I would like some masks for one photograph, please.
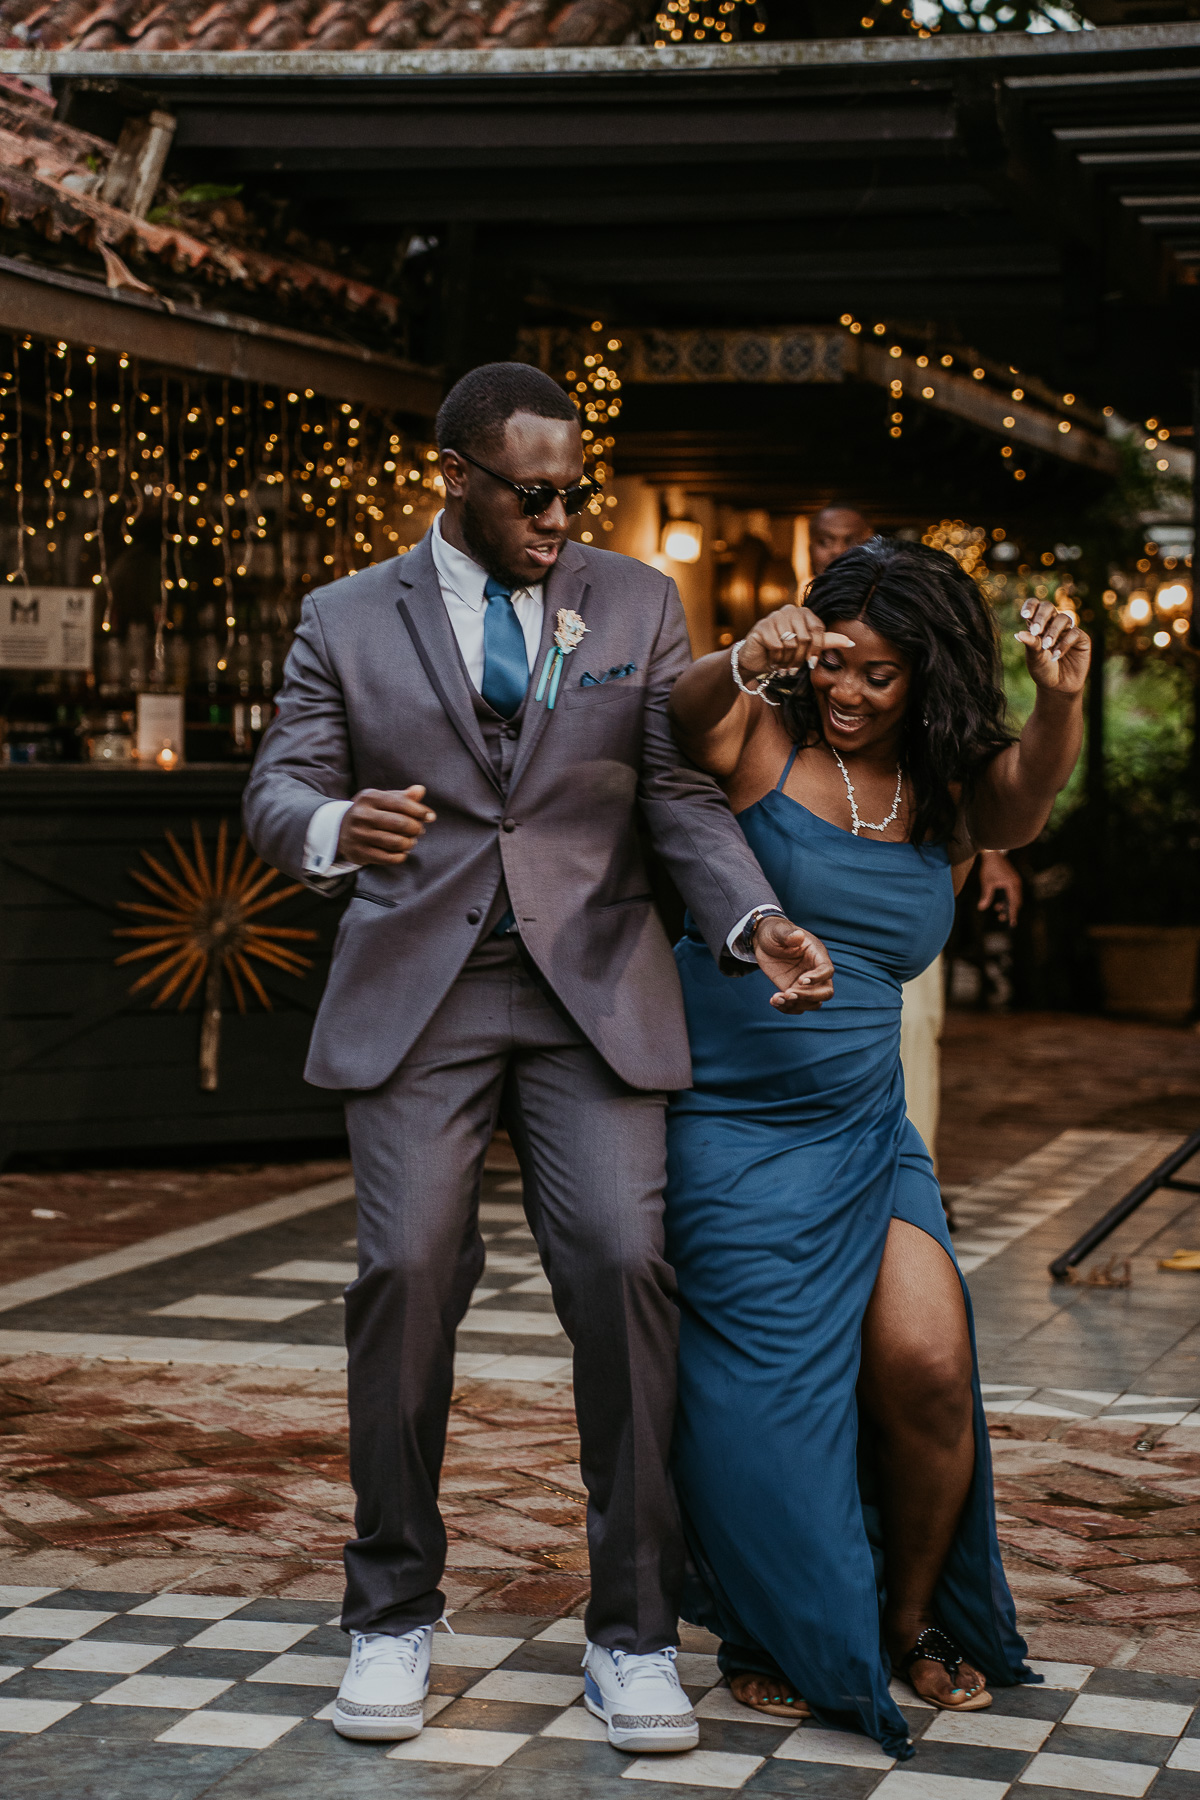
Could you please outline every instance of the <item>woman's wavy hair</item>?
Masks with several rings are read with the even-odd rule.
[[[997,633],[990,613],[974,582],[950,555],[925,545],[878,537],[843,553],[811,584],[804,603],[828,625],[859,617],[903,653],[911,668],[902,755],[916,798],[909,841],[946,840],[955,830],[959,809],[951,784],[960,784],[966,802],[983,765],[1015,740],[1007,725]],[[796,743],[824,739],[821,717],[806,669],[788,687],[780,689],[782,719]]]

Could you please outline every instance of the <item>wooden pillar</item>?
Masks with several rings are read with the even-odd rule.
[[[1197,591],[1200,580],[1200,469],[1196,466],[1200,455],[1200,366],[1192,371],[1193,457],[1193,540],[1191,563],[1192,611],[1187,642],[1193,651],[1200,652],[1200,608]],[[1190,765],[1191,787],[1194,795],[1200,796],[1200,660],[1193,666],[1193,711]]]

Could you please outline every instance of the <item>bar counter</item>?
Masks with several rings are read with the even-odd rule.
[[[246,1012],[241,1015],[229,979],[222,981],[218,1086],[208,1093],[200,1085],[199,1054],[205,983],[181,1013],[178,992],[154,1007],[167,976],[130,995],[132,984],[171,950],[120,967],[115,959],[139,944],[114,932],[156,921],[122,909],[122,901],[160,906],[130,875],[134,868],[153,878],[143,851],[180,880],[167,832],[193,860],[193,825],[198,826],[210,868],[222,820],[231,857],[241,832],[240,805],[249,765],[191,765],[172,771],[65,764],[0,769],[0,1168],[16,1154],[171,1148],[332,1143],[343,1135],[339,1097],[303,1084],[301,1069],[342,906],[305,890],[256,915],[255,923],[312,929],[314,941],[282,940],[313,961],[301,976],[258,962],[251,964],[270,1000],[270,1011],[243,981]]]

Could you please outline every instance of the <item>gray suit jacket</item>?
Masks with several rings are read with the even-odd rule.
[[[686,1088],[691,1074],[681,994],[671,949],[653,904],[637,833],[637,812],[716,957],[737,920],[774,896],[717,785],[681,759],[668,730],[667,703],[672,684],[691,659],[683,613],[673,581],[633,559],[568,542],[547,581],[539,674],[562,607],[581,613],[589,633],[566,660],[554,711],[530,692],[507,792],[488,755],[426,537],[411,553],[319,589],[306,600],[273,721],[253,768],[244,801],[248,836],[266,861],[311,885],[355,892],[342,920],[305,1074],[318,1087],[366,1089],[390,1077],[434,1013],[473,950],[503,874],[524,943],[554,992],[610,1067],[635,1089]],[[302,864],[307,828],[317,805],[368,788],[397,789],[423,782],[437,818],[403,866],[367,867],[332,884],[307,877]],[[632,672],[592,685],[581,681],[630,664]]]

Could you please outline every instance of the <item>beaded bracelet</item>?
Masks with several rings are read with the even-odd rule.
[[[780,703],[771,699],[764,690],[773,678],[770,674],[757,677],[757,686],[752,687],[747,686],[741,675],[738,659],[739,653],[747,640],[743,639],[733,644],[730,654],[731,669],[734,682],[738,689],[749,696],[758,698],[770,707],[778,707]]]

